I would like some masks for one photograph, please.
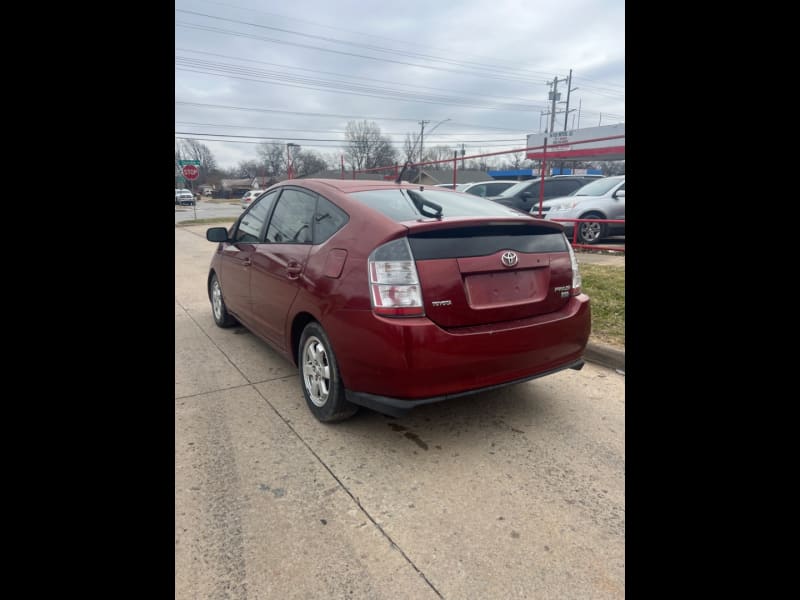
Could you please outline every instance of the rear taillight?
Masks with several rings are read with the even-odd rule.
[[[581,284],[582,282],[578,264],[574,251],[569,241],[565,237],[570,257],[572,273],[571,296],[578,296],[581,292]]]
[[[421,288],[416,268],[407,239],[403,237],[378,247],[370,255],[368,261],[368,272],[370,287],[370,294],[373,310],[377,314],[385,316],[423,316],[424,312],[422,301]]]

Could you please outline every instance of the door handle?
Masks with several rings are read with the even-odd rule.
[[[251,259],[247,258],[242,261],[242,265],[246,267],[247,267],[251,266],[252,262]]]
[[[290,278],[297,278],[302,271],[303,265],[296,262],[291,262],[287,264],[286,269],[287,273]]]

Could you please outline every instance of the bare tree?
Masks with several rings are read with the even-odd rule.
[[[604,174],[608,176],[621,175],[625,175],[625,160],[619,161],[608,161],[604,163],[603,170]]]
[[[404,144],[403,146],[404,162],[413,162],[416,149],[417,137],[415,137],[410,133],[406,133]]]
[[[297,177],[302,177],[309,176],[326,169],[327,164],[324,158],[312,151],[301,151],[293,157],[293,170]]]
[[[381,129],[376,123],[364,121],[349,121],[346,127],[345,136],[347,141],[345,149],[345,157],[351,167],[359,170],[392,165],[396,160],[396,152],[388,138],[381,136]]]
[[[508,166],[508,168],[513,169],[520,169],[525,161],[525,155],[523,152],[521,152],[503,155],[504,160],[504,164]]]
[[[425,155],[424,160],[428,161],[441,160],[452,160],[454,151],[453,149],[445,145],[438,145],[425,148]],[[425,167],[428,169],[442,170],[445,169],[452,169],[452,164],[444,163],[438,163],[440,164],[428,165]]]
[[[276,178],[287,172],[286,142],[280,141],[275,141],[270,143],[264,143],[257,146],[256,152],[262,164],[262,168],[260,174]]]
[[[200,164],[199,168],[200,172],[196,183],[205,183],[210,174],[217,169],[216,160],[208,147],[194,139],[176,140],[176,166],[179,160],[197,160]]]
[[[239,162],[236,170],[237,174],[237,178],[254,178],[258,175],[260,168],[259,162],[251,159],[252,160],[241,161]]]

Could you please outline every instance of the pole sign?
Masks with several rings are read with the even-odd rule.
[[[540,134],[528,134],[527,139],[527,147],[536,147],[543,146],[545,137],[548,141],[546,159],[614,160],[625,160],[625,123],[618,124]],[[538,160],[543,159],[543,149],[526,151],[526,158]],[[584,141],[614,136],[623,136],[610,139],[588,142]],[[552,148],[553,144],[563,144]]]
[[[179,160],[179,166],[193,165],[199,167],[200,165],[200,160],[194,159],[190,160],[186,159],[188,160]]]
[[[188,180],[196,180],[199,175],[199,169],[194,165],[189,164],[182,167],[182,172],[184,177]]]

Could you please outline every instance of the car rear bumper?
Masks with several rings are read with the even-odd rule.
[[[395,417],[402,417],[415,407],[488,391],[520,383],[568,369],[581,370],[584,365],[584,359],[577,359],[561,366],[534,375],[503,383],[458,393],[450,394],[415,400],[402,399],[345,390],[346,397],[349,402]]]
[[[404,402],[411,406],[433,402],[527,380],[566,368],[576,368],[584,352],[591,329],[590,301],[586,295],[573,296],[559,311],[522,320],[488,326],[458,328],[445,330],[426,318],[395,319],[379,317],[368,311],[348,311],[344,318],[327,324],[349,400],[357,404],[369,403],[392,407]]]

